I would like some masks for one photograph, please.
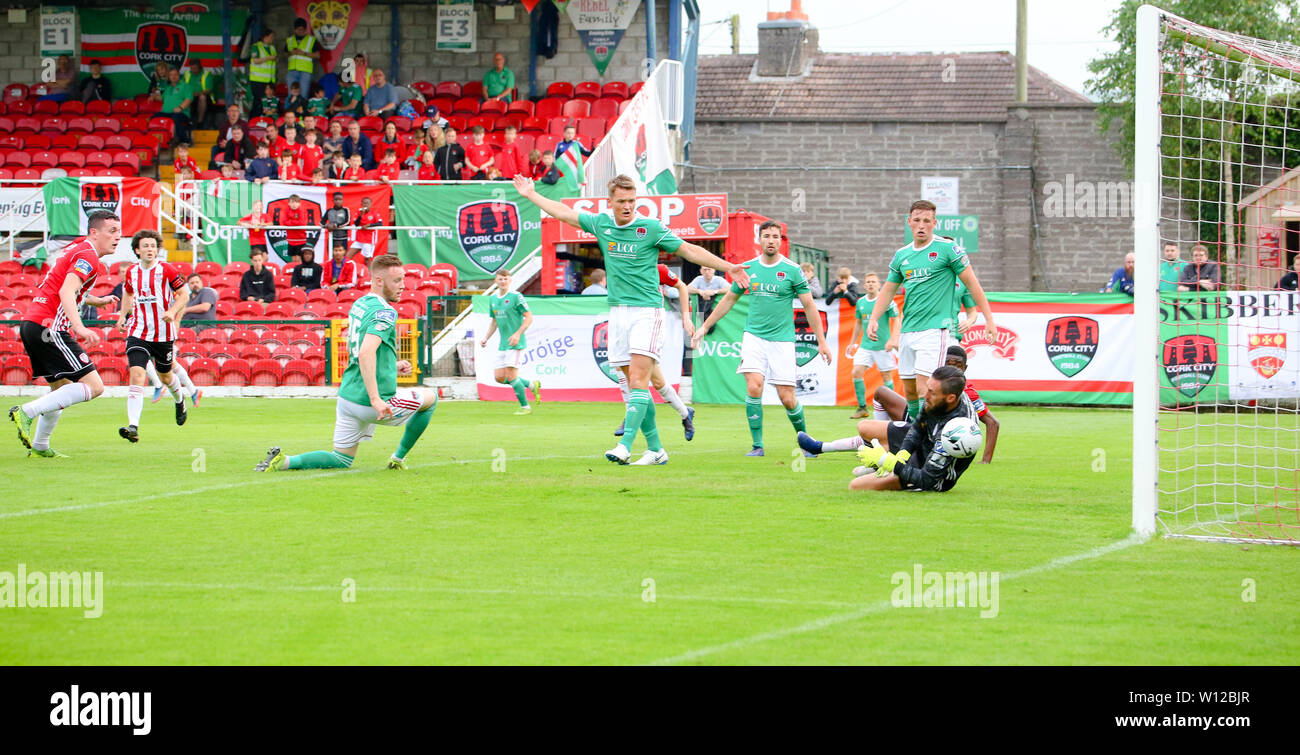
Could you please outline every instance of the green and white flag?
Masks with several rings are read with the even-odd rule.
[[[660,195],[677,193],[673,156],[667,141],[667,125],[663,118],[657,95],[653,87],[645,87],[640,90],[607,137],[613,153],[616,172],[632,177],[636,181],[639,195]]]
[[[570,191],[576,193],[580,192],[585,180],[585,174],[581,149],[575,146],[564,151],[556,162],[556,167],[560,174],[564,186]]]

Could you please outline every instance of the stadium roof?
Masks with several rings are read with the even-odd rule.
[[[696,119],[704,121],[756,120],[779,121],[1003,121],[1014,98],[1015,57],[1008,52],[965,53],[818,54],[804,75],[787,79],[754,76],[757,54],[699,57]],[[1031,66],[1028,71],[1029,104],[1088,105],[1093,101]],[[951,80],[943,80],[946,70]]]

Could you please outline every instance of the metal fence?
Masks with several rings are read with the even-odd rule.
[[[789,258],[794,262],[801,265],[805,262],[811,263],[815,269],[815,275],[822,285],[824,290],[828,290],[830,283],[830,270],[829,255],[827,251],[791,242],[789,246]]]

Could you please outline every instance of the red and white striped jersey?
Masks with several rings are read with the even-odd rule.
[[[83,238],[68,245],[39,285],[37,293],[24,315],[23,319],[57,331],[67,331],[71,322],[62,310],[59,293],[69,272],[73,273],[83,282],[77,294],[77,306],[81,305],[86,294],[91,290],[98,276],[107,274],[107,268],[100,262],[98,254],[91,244]]]
[[[124,293],[133,295],[133,307],[127,322],[127,335],[151,342],[169,342],[177,339],[177,324],[163,321],[163,314],[175,303],[176,297],[175,293],[185,286],[185,278],[177,268],[165,262],[156,262],[153,266],[147,269],[139,262],[128,270],[124,279]]]

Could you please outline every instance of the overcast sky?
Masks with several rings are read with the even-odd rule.
[[[1016,0],[803,0],[803,10],[818,29],[822,51],[877,53],[896,51],[1015,51]],[[1087,61],[1114,48],[1102,32],[1121,0],[1029,0],[1029,63],[1074,90],[1088,94],[1083,83],[1089,78]],[[709,24],[741,14],[741,53],[752,53],[757,51],[757,25],[766,19],[766,10],[787,11],[791,0],[701,0],[701,55],[731,53],[731,31],[726,23]]]

